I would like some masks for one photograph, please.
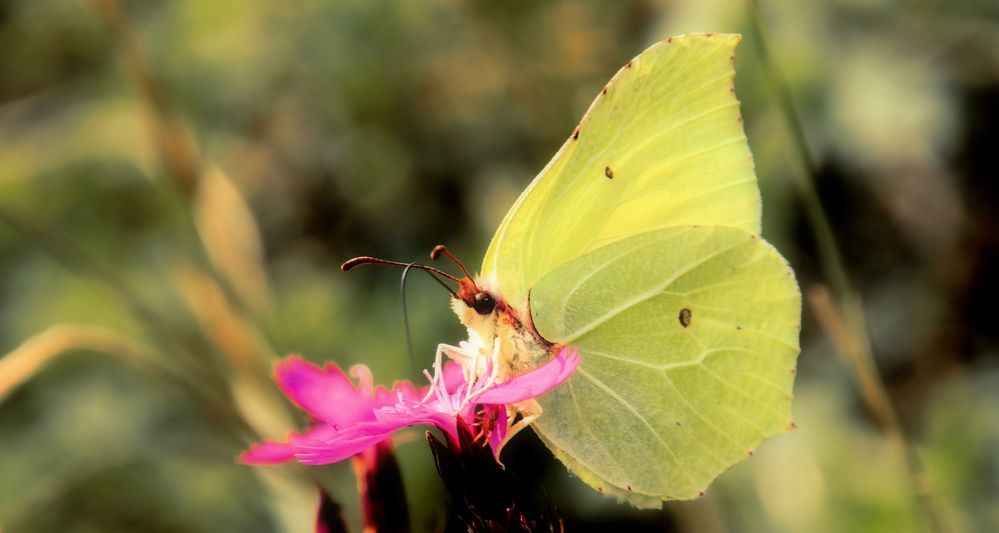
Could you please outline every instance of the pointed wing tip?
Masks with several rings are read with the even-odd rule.
[[[742,40],[742,34],[736,33],[694,32],[668,37],[655,44],[655,46],[673,44],[687,44],[700,41],[702,42],[725,43],[735,46]]]

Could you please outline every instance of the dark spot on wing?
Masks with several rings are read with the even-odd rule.
[[[629,69],[632,67],[633,63],[633,61],[631,60],[629,60],[624,67],[624,68]]]
[[[601,94],[606,95],[608,91],[608,86],[605,85],[602,90],[601,93]]]
[[[577,125],[572,134],[571,139],[575,141],[576,140],[578,139],[580,132],[580,126]]]
[[[684,308],[680,310],[678,318],[681,325],[685,328],[689,327],[690,323],[691,323],[692,313],[689,308]]]
[[[609,179],[613,179],[614,178],[614,174],[612,170],[609,166],[606,166],[604,172],[605,176]]]

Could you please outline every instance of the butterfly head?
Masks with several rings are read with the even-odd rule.
[[[428,265],[392,261],[366,256],[354,258],[341,265],[341,270],[347,271],[364,264],[388,265],[424,271],[440,284],[450,293],[452,309],[469,332],[469,341],[474,350],[480,350],[491,355],[497,365],[501,382],[508,377],[528,371],[551,359],[555,352],[555,346],[541,337],[535,329],[530,319],[529,302],[527,308],[520,310],[514,309],[504,300],[492,279],[473,278],[464,265],[451,254],[443,245],[439,245],[429,254],[434,261],[444,255],[457,265],[464,276],[460,278]],[[453,288],[446,282],[453,282],[458,288]]]
[[[444,245],[438,245],[431,252],[431,259],[436,260],[443,255],[456,264],[464,274],[464,278],[456,279],[459,287],[452,295],[456,300],[460,300],[467,308],[482,316],[490,316],[496,311],[499,304],[498,298],[490,291],[480,286],[461,262],[450,253]]]
[[[495,310],[497,303],[495,298],[489,293],[485,291],[479,291],[474,296],[472,300],[472,307],[479,315],[486,315],[490,314]]]
[[[459,280],[459,288],[454,295],[454,299],[460,303],[471,312],[484,317],[494,314],[501,305],[499,298],[490,291],[483,288],[470,277]]]

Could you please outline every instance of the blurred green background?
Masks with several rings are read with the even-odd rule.
[[[765,234],[792,262],[807,297],[795,405],[797,431],[775,438],[721,477],[701,500],[666,504],[662,511],[638,511],[600,496],[574,478],[527,431],[508,448],[508,468],[543,485],[573,530],[763,531],[999,531],[999,281],[999,5],[991,1],[903,2],[880,0],[728,2],[703,0],[590,2],[344,0],[244,1],[3,0],[0,4],[0,355],[0,474],[0,527],[4,531],[306,531],[311,527],[319,482],[342,504],[355,529],[360,521],[351,466],[249,468],[234,459],[258,435],[277,437],[307,421],[281,398],[268,375],[276,356],[296,352],[316,361],[368,364],[380,383],[415,377],[406,350],[397,272],[369,268],[342,275],[338,263],[357,254],[418,261],[440,242],[474,266],[511,202],[569,134],[594,95],[617,68],[657,39],[690,31],[741,32],[736,83],[764,197]],[[440,529],[447,504],[420,429],[398,446],[415,531]],[[428,365],[435,345],[465,337],[439,286],[414,275],[407,294],[418,366]],[[841,259],[829,254],[828,235],[839,244]]]

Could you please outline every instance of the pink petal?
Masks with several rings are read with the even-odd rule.
[[[265,441],[252,445],[250,449],[239,457],[239,461],[248,464],[275,464],[294,459],[298,447],[304,443],[309,444],[321,443],[337,437],[341,432],[334,426],[329,424],[320,424],[312,428],[304,434],[289,433],[286,438],[286,442],[282,443],[271,441]]]
[[[250,449],[243,453],[239,458],[239,462],[244,464],[267,465],[278,464],[293,459],[295,455],[293,447],[286,443],[278,443],[270,441],[263,441],[263,442],[252,445]]]
[[[494,409],[495,422],[492,430],[489,435],[489,444],[497,458],[501,448],[501,444],[506,435],[507,425],[507,411],[505,406],[499,406],[487,407],[484,409]]]
[[[410,381],[396,381],[390,390],[380,386],[375,389],[373,407],[376,408],[395,404],[401,400],[413,402],[417,402],[427,394],[427,388],[416,388]]]
[[[293,402],[319,420],[330,422],[340,425],[348,425],[364,418],[371,410],[371,399],[356,388],[354,384],[339,367],[333,364],[321,368],[297,356],[290,356],[279,362],[275,368],[275,380],[286,396]]]
[[[433,425],[456,437],[455,418],[453,414],[429,401],[427,404],[416,403],[392,408],[384,408],[374,412],[379,424],[393,431],[419,424]]]
[[[443,375],[443,381],[445,385],[445,390],[450,393],[456,392],[459,386],[465,384],[465,377],[463,367],[459,364],[453,361],[449,361],[444,364]]]
[[[333,442],[323,443],[299,443],[294,446],[295,450],[294,457],[300,463],[310,465],[319,465],[335,463],[341,461],[359,453],[368,448],[376,445],[387,437],[391,432],[368,435],[347,435]]]
[[[570,352],[568,348],[563,348],[555,358],[536,369],[527,373],[517,376],[490,388],[476,399],[477,403],[486,404],[509,404],[537,397],[550,390],[567,379],[579,364],[578,349]]]
[[[373,390],[371,372],[361,364],[351,368],[351,374],[359,380],[357,386],[335,364],[321,368],[298,357],[287,357],[275,367],[276,381],[288,398],[311,414],[320,422],[304,434],[289,434],[286,443],[266,441],[255,445],[241,456],[241,462],[253,464],[274,464],[294,459],[304,464],[316,465],[334,463],[358,454],[384,441],[396,430],[419,424],[434,425],[457,440],[456,413],[469,420],[474,419],[476,404],[482,404],[494,421],[485,426],[490,444],[497,454],[506,432],[506,405],[529,399],[543,394],[568,378],[579,364],[578,351],[563,349],[555,358],[537,369],[488,388],[471,402],[464,402],[466,385],[461,365],[449,362],[443,367],[439,390],[425,401],[428,389],[418,389],[408,382],[396,382],[390,390],[380,386]]]
[[[374,420],[360,422],[354,425],[338,429],[330,425],[318,426],[303,435],[291,434],[287,445],[291,452],[291,456],[285,454],[282,460],[295,459],[304,464],[317,465],[334,463],[348,458],[376,445],[389,437],[397,430],[418,424],[434,424],[450,434],[455,434],[453,415],[441,412],[426,405],[414,402],[410,404],[401,403],[391,407],[384,407],[373,412]]]

